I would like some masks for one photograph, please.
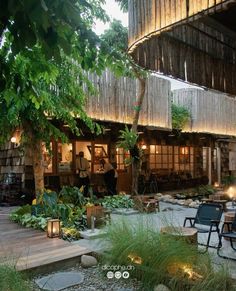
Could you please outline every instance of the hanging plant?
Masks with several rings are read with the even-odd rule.
[[[181,131],[187,124],[190,121],[191,115],[187,108],[186,108],[182,106],[177,105],[173,103],[172,104],[171,108],[172,112],[172,128],[175,130]]]
[[[141,159],[140,158],[140,150],[137,144],[138,136],[131,128],[131,131],[126,125],[125,130],[121,130],[119,131],[120,133],[119,139],[120,139],[117,144],[117,145],[125,150],[130,152],[131,157],[137,160]]]

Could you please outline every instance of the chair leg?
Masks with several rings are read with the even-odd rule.
[[[207,241],[206,248],[207,250],[208,248],[210,245],[209,246],[210,242],[211,234],[211,229],[213,228],[210,228],[210,229]]]
[[[230,244],[232,248],[232,249],[236,251],[236,249],[233,244],[233,240],[234,239],[230,238]]]
[[[217,248],[217,255],[221,258],[231,260],[236,261],[236,258],[234,258],[222,255],[221,253],[220,255],[220,248]]]

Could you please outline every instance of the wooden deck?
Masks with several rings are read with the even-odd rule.
[[[13,209],[6,207],[0,207],[0,263],[4,261],[15,263],[17,270],[26,270],[35,268],[78,257],[84,254],[87,254],[92,251],[85,248],[68,242],[61,239],[54,238],[52,239],[46,237],[46,233],[42,231],[23,227],[9,220],[9,214]]]

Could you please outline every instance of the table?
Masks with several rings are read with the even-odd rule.
[[[153,197],[155,196],[153,195],[136,195],[138,196],[134,196],[133,199],[135,206],[134,204],[134,209],[144,212],[155,212],[157,208],[159,212],[159,201]]]
[[[235,212],[228,212],[224,214],[224,222],[231,222],[233,221],[235,216]],[[225,225],[223,231],[226,232],[228,231],[228,229],[227,225]],[[228,240],[230,239],[225,237],[225,238],[223,239]],[[233,241],[235,241],[234,239]]]
[[[225,212],[227,211],[226,203],[228,202],[228,200],[224,200],[222,199],[218,200],[206,198],[202,198],[204,199],[200,200],[204,203],[214,203],[222,205],[224,213]]]
[[[164,234],[168,234],[173,236],[176,237],[184,239],[186,241],[191,244],[197,244],[197,229],[194,228],[182,227],[166,226],[168,227],[162,227],[160,232]]]

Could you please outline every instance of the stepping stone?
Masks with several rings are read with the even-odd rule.
[[[40,288],[44,290],[57,291],[80,284],[84,281],[84,275],[80,272],[57,272],[59,273],[52,274],[35,280],[35,282]]]
[[[140,212],[137,210],[135,210],[131,208],[116,208],[118,209],[114,209],[112,212],[112,213],[122,215],[130,215],[137,214]]]
[[[97,229],[95,228],[94,230],[88,229],[90,230],[80,231],[80,236],[85,239],[94,239],[105,236],[107,233],[107,231],[103,229]]]

